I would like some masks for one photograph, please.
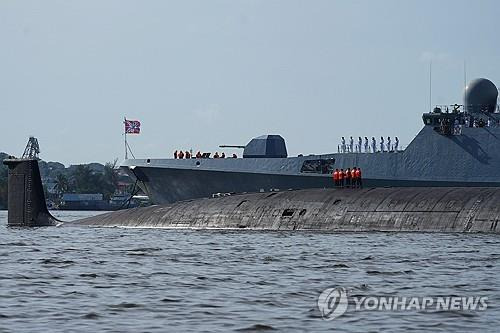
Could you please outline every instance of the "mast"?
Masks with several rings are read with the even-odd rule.
[[[467,76],[466,65],[466,61],[464,60],[463,68],[464,82],[464,92],[467,84]]]
[[[432,110],[432,60],[430,60],[429,67],[429,112],[433,111]]]
[[[40,150],[37,138],[33,137],[29,137],[29,139],[22,156],[22,159],[38,159],[38,156],[40,152]]]
[[[124,141],[125,155],[125,159],[128,159],[128,151],[127,136],[125,122],[126,124],[126,117],[124,117]]]
[[[463,88],[464,86],[463,95],[463,105],[464,103],[463,111],[466,112],[467,112],[467,108],[468,110],[465,100],[466,100],[465,93],[466,95],[467,81],[466,63],[466,61],[464,58],[463,69]]]

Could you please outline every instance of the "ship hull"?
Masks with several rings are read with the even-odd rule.
[[[320,188],[330,188],[334,185],[330,176],[324,177],[312,177],[292,175],[260,174],[241,172],[232,172],[180,169],[149,168],[145,167],[135,171],[142,174],[142,179],[146,178],[146,181],[140,181],[139,185],[151,199],[156,204],[172,203],[178,201],[200,198],[205,198],[234,193],[243,193],[279,191],[291,189]]]
[[[206,198],[237,193],[269,192],[315,188],[335,188],[331,175],[318,176],[261,174],[239,172],[228,172],[182,169],[144,168],[135,169],[137,173],[141,173],[143,181],[138,183],[155,204],[162,204],[199,198]],[[468,187],[499,187],[500,183],[484,182],[429,181],[423,180],[363,179],[362,183],[364,187],[451,187],[455,186]]]
[[[155,204],[162,204],[191,199],[209,197],[219,193],[267,192],[277,190],[320,188],[334,188],[330,170],[327,174],[317,173],[304,173],[303,166],[307,161],[321,159],[335,162],[332,167],[342,169],[361,167],[363,174],[363,186],[368,187],[420,187],[424,186],[435,187],[457,186],[462,187],[500,187],[500,127],[484,128],[464,128],[461,135],[445,137],[426,125],[404,151],[392,152],[333,154],[278,158],[199,159],[161,159],[125,160],[122,166],[130,174],[139,180],[139,184]]]

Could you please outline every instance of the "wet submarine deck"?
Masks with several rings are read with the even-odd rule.
[[[411,232],[470,232],[499,233],[498,223],[500,219],[500,188],[488,187],[397,187],[391,188],[341,189],[314,189],[232,195],[219,198],[190,200],[166,205],[135,208],[108,213],[63,224],[72,225],[102,227],[224,229],[281,230],[337,231],[348,232],[388,231]],[[8,226],[33,227],[56,225],[61,223],[47,211],[37,160],[31,159],[8,159],[3,162],[9,167],[9,199]]]

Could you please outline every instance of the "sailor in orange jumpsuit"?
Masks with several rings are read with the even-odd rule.
[[[337,168],[333,173],[333,178],[335,187],[338,187],[339,185],[339,172]]]
[[[351,187],[351,170],[352,169],[348,168],[345,174],[345,182],[346,187]]]
[[[339,179],[339,186],[343,188],[344,186],[344,182],[345,174],[343,170],[344,169],[341,169],[338,175]]]
[[[360,188],[362,188],[362,178],[361,169],[359,168],[357,168],[356,172],[356,176],[359,189]]]
[[[353,167],[352,171],[351,169],[351,187],[353,188],[357,188],[357,182],[356,171],[356,167]]]

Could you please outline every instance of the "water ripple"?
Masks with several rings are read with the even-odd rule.
[[[493,235],[434,234],[341,233],[174,230],[63,227],[30,229],[6,228],[6,212],[0,212],[0,331],[101,332],[228,331],[251,332],[281,331],[285,332],[306,331],[325,332],[336,330],[349,332],[370,331],[496,331],[500,324],[496,303],[500,305],[500,237]],[[344,286],[351,295],[366,296],[447,297],[454,296],[487,296],[490,307],[482,312],[446,311],[415,311],[405,312],[375,311],[349,311],[343,316],[332,321],[323,321],[316,305],[318,295],[325,289],[334,286]],[[63,219],[84,217],[88,213],[72,212],[57,212]]]

